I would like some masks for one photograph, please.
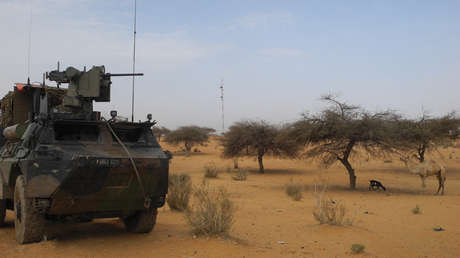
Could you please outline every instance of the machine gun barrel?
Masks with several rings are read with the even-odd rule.
[[[107,73],[106,75],[110,77],[115,76],[142,76],[145,74],[141,73]]]

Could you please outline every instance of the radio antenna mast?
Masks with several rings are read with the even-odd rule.
[[[224,81],[225,80],[221,79],[221,84],[219,88],[220,88],[221,94],[220,98],[221,100],[221,105],[222,127],[222,135],[225,131],[225,124],[224,107]]]
[[[137,16],[136,10],[137,12],[136,0],[134,0],[134,25],[133,44],[133,75],[135,72],[135,68],[136,50],[136,14]],[[135,76],[133,76],[132,79],[132,105],[131,109],[132,112],[131,117],[131,121],[134,122],[134,101],[135,83]]]
[[[32,4],[29,2],[30,13],[28,38],[28,44],[27,61],[27,69],[28,83],[30,83],[30,68],[31,50],[32,32]]]

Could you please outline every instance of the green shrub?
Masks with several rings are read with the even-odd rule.
[[[212,162],[208,164],[204,167],[204,177],[207,178],[217,178],[219,173],[219,170],[213,162]]]
[[[361,244],[352,244],[351,248],[351,252],[354,254],[358,254],[364,252],[365,248],[365,246]]]
[[[293,200],[297,201],[301,200],[304,187],[303,185],[294,183],[292,178],[288,184],[286,184],[285,189],[286,194],[292,198]]]
[[[195,205],[186,210],[185,214],[188,223],[192,228],[192,232],[196,235],[228,235],[234,220],[234,205],[230,199],[228,193],[224,188],[220,188],[216,191],[212,191],[204,180],[201,185],[194,189]]]
[[[236,181],[243,181],[247,180],[248,172],[247,170],[242,169],[238,169],[234,174],[233,176],[232,174],[232,179]]]
[[[325,193],[327,186],[323,186],[320,192],[318,193],[316,184],[315,186],[314,197],[316,201],[316,206],[313,211],[313,215],[316,220],[321,224],[338,225],[352,225],[354,221],[354,217],[346,217],[346,212],[347,210],[344,204],[339,200],[334,200],[325,196]]]
[[[170,174],[169,177],[168,184],[169,188],[168,193],[167,202],[169,206],[172,210],[183,211],[187,209],[192,189],[191,179],[188,174]]]

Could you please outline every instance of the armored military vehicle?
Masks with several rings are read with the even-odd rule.
[[[6,208],[14,211],[14,222],[17,241],[21,244],[40,241],[46,234],[46,225],[51,221],[74,219],[89,220],[96,218],[120,217],[129,232],[145,233],[150,232],[155,225],[158,208],[164,205],[168,187],[168,168],[171,155],[162,150],[152,133],[151,128],[155,123],[149,114],[146,122],[129,122],[118,118],[116,111],[111,111],[111,119],[104,119],[99,112],[93,111],[93,102],[110,102],[111,76],[135,76],[143,74],[106,74],[104,66],[95,66],[88,70],[79,71],[71,66],[64,71],[57,70],[46,74],[47,79],[57,82],[57,87],[50,87],[45,85],[17,84],[12,92],[8,93],[1,102],[0,167],[0,223],[4,222]],[[67,88],[60,88],[61,83],[69,84]]]

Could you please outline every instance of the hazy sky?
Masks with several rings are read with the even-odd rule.
[[[325,105],[317,99],[324,93],[340,93],[343,99],[371,110],[392,109],[413,116],[421,113],[422,108],[436,115],[460,109],[460,1],[230,1],[157,1],[137,0],[137,71],[146,75],[136,80],[136,119],[143,119],[148,112],[164,126],[172,128],[183,125],[195,124],[220,129],[219,82],[224,77],[226,126],[241,119],[264,119],[275,123],[293,121],[305,110],[317,111]],[[15,82],[24,82],[27,77],[27,57],[29,28],[31,28],[31,53],[30,74],[32,81],[41,81],[43,72],[55,69],[58,59],[64,68],[71,65],[80,69],[94,65],[105,65],[108,72],[132,72],[133,1],[47,0],[0,0],[0,94],[6,93]],[[113,78],[111,103],[98,104],[97,108],[105,114],[116,108],[122,116],[130,117],[131,93],[131,78]]]

